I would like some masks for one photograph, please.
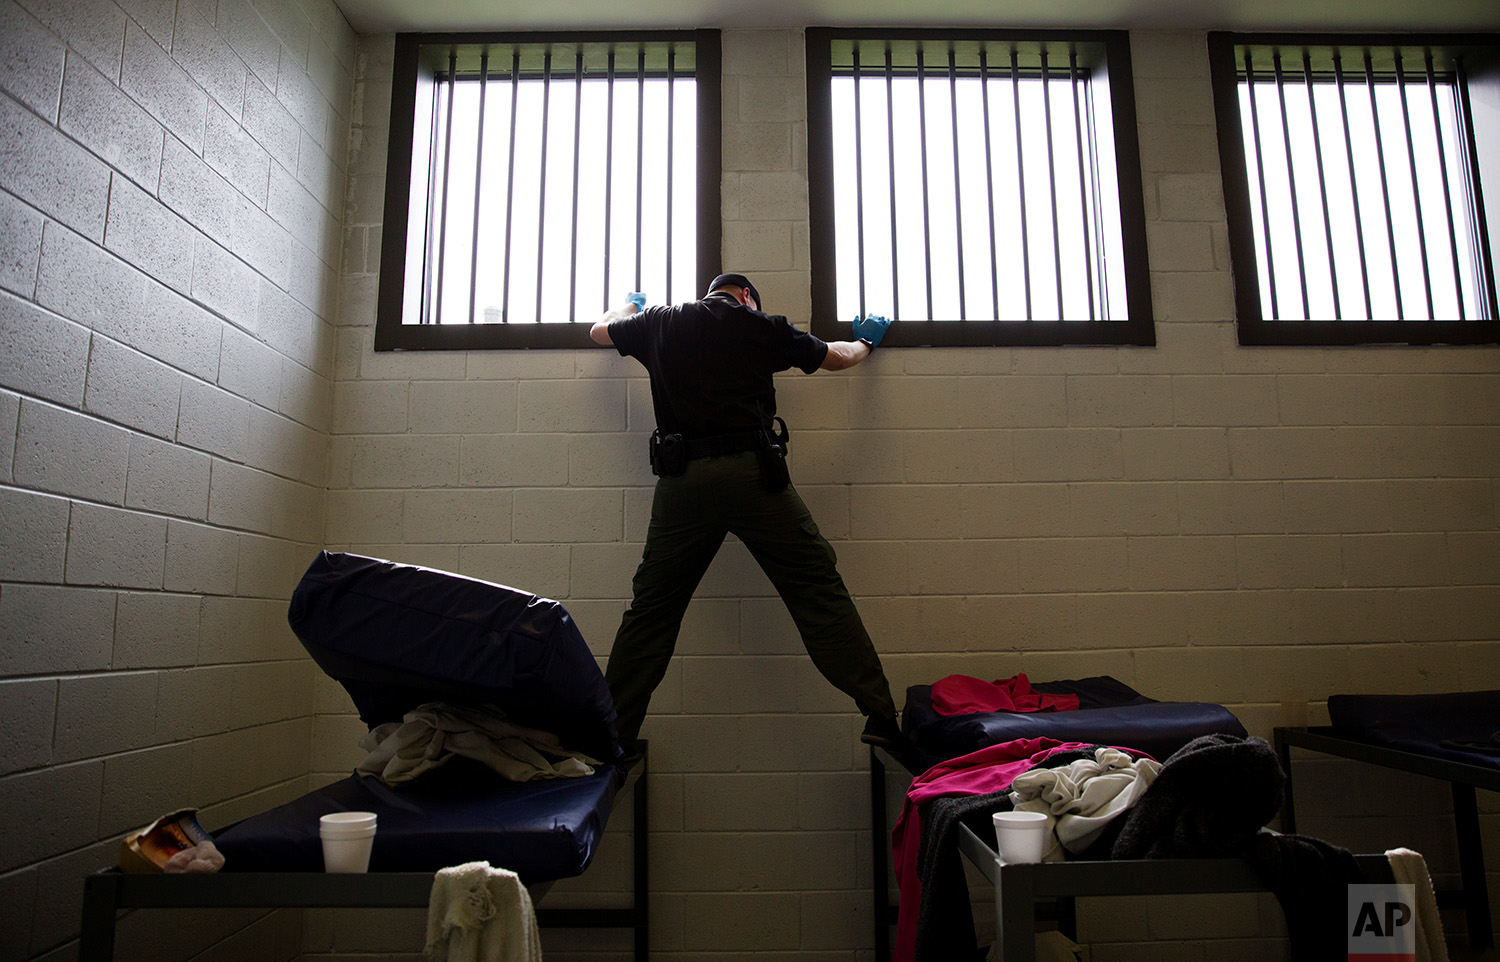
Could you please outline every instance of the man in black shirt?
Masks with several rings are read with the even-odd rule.
[[[717,276],[703,300],[639,310],[640,299],[608,313],[591,328],[591,338],[641,362],[648,371],[658,431],[653,437],[653,469],[658,475],[645,549],[633,582],[633,601],[622,619],[605,673],[615,701],[621,742],[630,750],[644,720],[651,695],[666,673],[688,602],[728,532],[744,543],[783,599],[818,670],[869,716],[862,739],[892,748],[901,740],[892,695],[877,654],[836,567],[835,554],[784,473],[771,429],[776,410],[773,374],[795,366],[806,373],[849,368],[868,358],[890,322],[874,316],[856,321],[857,340],[827,342],[790,324],[784,316],[763,314],[757,290],[742,274]]]

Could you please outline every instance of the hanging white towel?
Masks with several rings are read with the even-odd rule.
[[[1425,859],[1420,853],[1403,847],[1385,852],[1396,883],[1414,885],[1416,900],[1416,934],[1415,957],[1418,962],[1448,962],[1445,938],[1433,888]]]
[[[562,747],[554,734],[508,723],[498,709],[430,703],[407,712],[402,722],[382,724],[369,732],[358,744],[370,753],[357,769],[359,773],[375,775],[391,786],[407,782],[459,755],[475,759],[511,781],[524,782],[545,778],[578,777],[592,774],[597,761],[583,754]]]
[[[491,867],[488,862],[480,861],[442,869],[436,875],[430,895],[425,952],[434,962],[539,962],[542,958],[538,928],[530,895],[514,872]]]
[[[1134,805],[1154,781],[1162,765],[1153,759],[1137,758],[1117,749],[1098,748],[1092,759],[1081,759],[1059,768],[1029,770],[1014,779],[1010,798],[1016,811],[1041,811],[1049,816],[1043,861],[1058,861],[1064,857],[1063,849],[1075,853],[1083,851],[1096,840],[1108,823]]]

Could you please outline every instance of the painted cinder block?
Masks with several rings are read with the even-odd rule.
[[[541,487],[561,486],[568,483],[570,438],[562,434],[484,434],[464,437],[461,444],[461,483],[467,486]],[[345,385],[340,385],[341,398]]]
[[[958,509],[965,538],[1002,538],[1052,536],[1066,530],[1070,501],[1068,486],[1060,484],[1018,484],[964,485],[958,488]]]
[[[0,287],[29,299],[34,295],[41,252],[43,219],[39,213],[8,194],[0,193]]]
[[[107,165],[7,97],[0,97],[0,139],[14,146],[0,153],[0,180],[8,191],[50,216],[96,241],[102,239],[111,174]]]
[[[175,370],[109,338],[97,337],[93,341],[84,405],[86,411],[161,438],[172,438],[176,433],[183,376]]]
[[[0,391],[0,482],[7,483],[13,481],[13,467],[16,436],[21,398],[17,395],[8,392]]]
[[[58,127],[127,178],[153,193],[160,173],[163,145],[163,127],[112,82],[90,66],[76,53],[69,53],[58,115]]]
[[[123,503],[130,433],[112,424],[67,409],[23,399],[18,422],[14,475],[17,483],[36,489],[114,504]]]
[[[1243,588],[1312,588],[1340,586],[1343,582],[1340,538],[1329,535],[1280,536],[1274,535],[1241,535],[1234,540],[1239,586]]]
[[[1179,375],[1171,378],[1174,424],[1195,426],[1272,425],[1278,424],[1278,410],[1275,378],[1264,376],[1205,376]]]
[[[1239,477],[1238,462],[1233,461],[1233,443],[1227,442],[1224,430],[1219,428],[1163,427],[1135,427],[1119,431],[1126,478],[1133,480],[1162,480],[1171,479],[1208,480],[1230,478],[1233,463],[1235,476]]]
[[[211,462],[209,455],[143,435],[131,435],[125,497],[126,507],[179,517],[201,520],[207,516]]]
[[[0,871],[7,871],[39,860],[55,853],[91,843],[98,837],[104,767],[102,762],[91,761],[75,764],[50,767],[0,780],[0,815],[13,825],[36,824],[36,812],[43,811],[53,815],[32,831],[11,831],[0,835]]]
[[[1176,484],[1180,531],[1184,534],[1252,534],[1311,530],[1291,524],[1283,495],[1283,484],[1275,481],[1259,482],[1185,481]]]
[[[242,111],[247,70],[243,62],[205,16],[190,5],[179,8],[171,48],[172,57],[198,85],[233,117],[239,117]]]
[[[240,113],[238,107],[228,112],[218,101],[209,105],[205,137],[204,160],[247,198],[261,208],[266,207],[271,165],[270,155],[241,124],[235,117]],[[243,81],[239,98],[243,100]]]
[[[233,594],[235,590],[239,541],[233,532],[211,526],[179,521],[168,521],[167,546],[164,586],[165,590],[209,594]]]
[[[263,342],[231,327],[223,330],[222,337],[218,381],[219,386],[265,408],[276,409],[280,393],[281,355]]]
[[[413,490],[405,492],[402,530],[408,539],[424,543],[449,543],[472,544],[491,542],[506,542],[510,541],[512,493],[507,490],[439,489],[435,490]]]
[[[304,132],[311,137],[321,146],[326,140],[329,104],[306,71],[306,41],[304,33],[303,48],[300,56],[289,47],[283,47],[276,88],[277,98],[296,120]]]
[[[523,432],[559,433],[617,431],[626,430],[626,382],[592,380],[588,381],[525,381],[517,384],[517,429]]]
[[[105,245],[111,251],[144,272],[180,292],[187,293],[191,288],[193,248],[198,234],[191,226],[153,197],[130,183],[118,180],[112,185]]]
[[[62,678],[59,686],[56,740],[54,746],[56,761],[63,762],[132,750],[152,744],[155,737],[156,701],[159,673],[154,671],[133,672]]]
[[[261,17],[249,0],[222,0],[217,9],[217,29],[259,81],[263,89],[267,85],[274,86],[280,55],[280,42]],[[252,79],[246,86],[253,86],[257,83]]]
[[[1070,533],[1079,536],[1175,534],[1180,530],[1177,497],[1178,485],[1168,482],[1151,482],[1129,483],[1101,482],[1068,485]]]
[[[177,442],[235,461],[242,461],[246,456],[248,445],[250,403],[217,387],[186,378],[183,383],[181,410],[177,434]]]
[[[1150,537],[1129,537],[1130,588],[1141,590],[1198,589],[1235,588],[1236,574],[1235,539],[1230,537],[1206,536]]]
[[[409,429],[418,434],[466,434],[483,435],[514,430],[516,423],[517,401],[517,387],[513,382],[497,381],[414,381],[410,383]]]
[[[117,599],[112,667],[116,669],[178,667],[195,664],[198,653],[201,600],[197,596],[159,592],[120,592]]]
[[[0,699],[7,707],[7,738],[0,746],[0,776],[47,765],[53,760],[54,722],[56,715],[58,684],[57,679],[19,679],[0,681]]]
[[[66,577],[69,584],[76,584],[139,588],[160,588],[163,582],[167,520],[116,508],[74,501],[70,520]]]
[[[206,668],[191,668],[161,673],[157,696],[156,741],[173,741],[199,737],[228,730],[230,723],[229,707],[232,699],[232,668],[210,667]]]
[[[70,507],[68,499],[7,487],[0,489],[0,580],[30,582],[61,583],[67,542],[67,529]]]
[[[105,758],[101,808],[99,818],[99,834],[106,835],[121,833],[144,826],[163,814],[174,810],[181,805],[181,786],[175,780],[161,778],[163,771],[186,771],[192,763],[192,742],[182,742],[175,744],[112,755]]]
[[[1345,583],[1355,587],[1407,587],[1444,585],[1453,583],[1445,537],[1441,532],[1418,533],[1362,534],[1345,535],[1340,539]]]
[[[56,120],[65,56],[65,46],[55,35],[41,26],[36,19],[17,3],[7,3],[0,8],[0,87],[48,121]]]
[[[1125,476],[1122,451],[1122,431],[1099,428],[1018,430],[1014,435],[1014,442],[1017,478],[1022,481],[1078,481],[1119,479]]]
[[[565,543],[591,543],[621,541],[623,536],[622,502],[620,492],[604,489],[523,489],[515,492],[513,538],[518,542]]]
[[[113,591],[45,585],[7,584],[0,593],[0,633],[7,641],[0,649],[0,666],[6,675],[41,674],[106,670],[109,666],[111,640],[114,629],[116,599]]]
[[[21,392],[75,407],[82,405],[91,335],[88,329],[4,292],[0,292],[0,336],[8,346],[0,356],[0,384]]]
[[[216,459],[212,468],[208,520],[216,525],[260,532],[270,531],[275,489],[273,476],[261,470],[233,462]]]
[[[221,322],[206,310],[174,291],[147,279],[139,304],[97,322],[96,329],[189,374],[211,382],[217,377],[221,344]]]
[[[164,126],[194,152],[202,154],[209,97],[146,32],[132,24],[127,26],[120,75],[121,89],[161,122]]]

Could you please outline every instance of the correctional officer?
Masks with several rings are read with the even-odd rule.
[[[784,316],[762,313],[759,293],[745,275],[723,274],[714,279],[705,298],[673,306],[643,307],[641,294],[591,327],[591,338],[641,362],[648,372],[657,427],[652,439],[653,472],[658,475],[644,553],[633,581],[633,598],[617,633],[605,674],[616,704],[618,733],[627,751],[633,750],[651,695],[665,675],[689,600],[728,532],[744,543],[785,602],[817,669],[868,717],[862,740],[894,748],[901,740],[893,699],[878,656],[836,567],[835,555],[785,474],[785,431],[776,432],[774,374],[795,366],[806,373],[854,367],[877,346],[890,322],[875,315],[855,320],[856,340],[827,342],[790,324]]]

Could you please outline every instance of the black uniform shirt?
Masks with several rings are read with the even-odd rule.
[[[762,411],[767,418],[776,412],[773,374],[795,366],[810,374],[819,369],[828,351],[827,342],[790,324],[785,317],[752,310],[726,294],[716,293],[698,301],[672,306],[654,306],[609,325],[609,335],[620,354],[638,359],[648,370],[657,425],[664,434],[680,433],[689,439],[758,429]]]

